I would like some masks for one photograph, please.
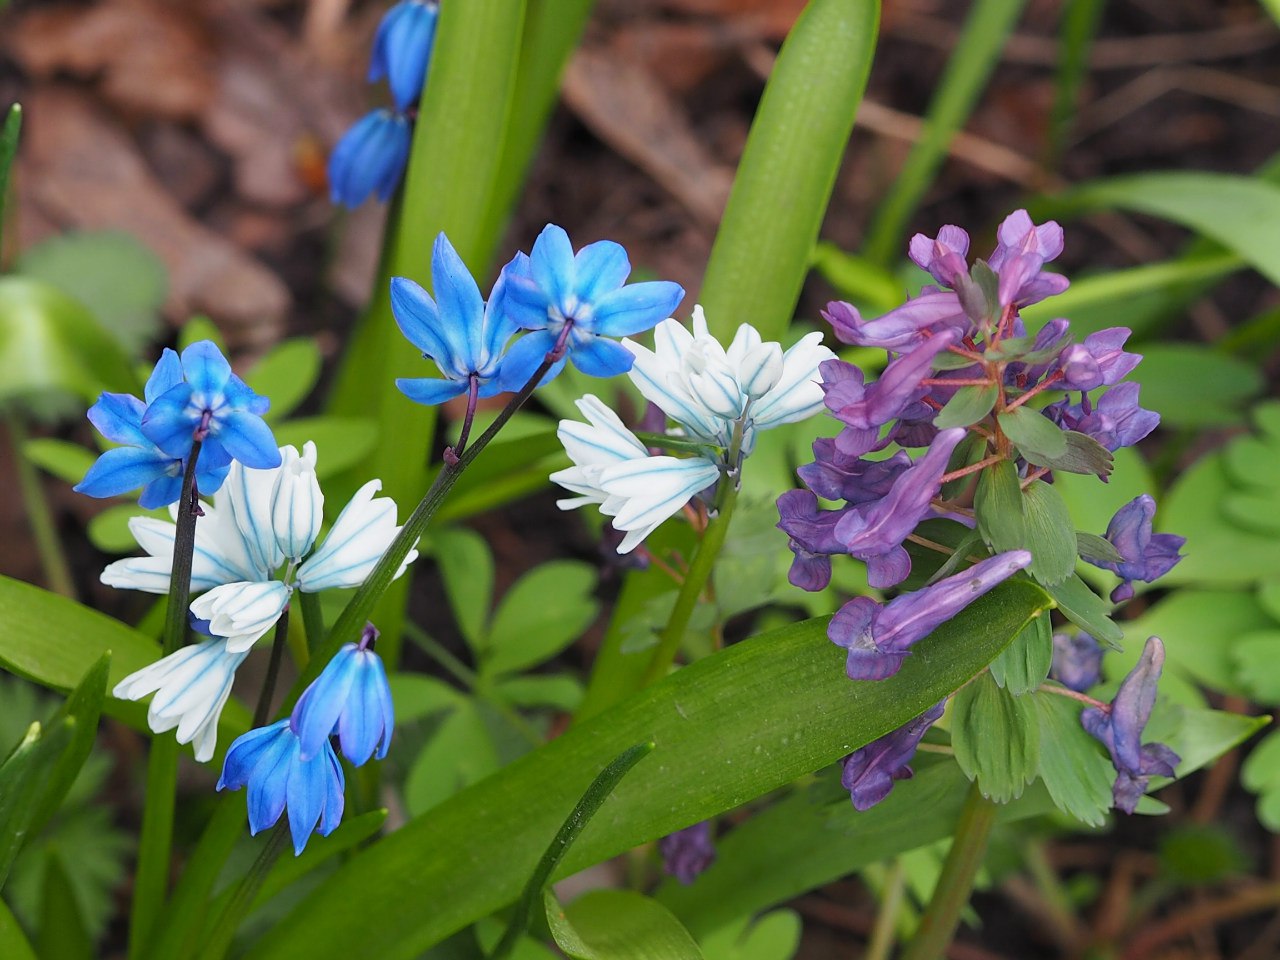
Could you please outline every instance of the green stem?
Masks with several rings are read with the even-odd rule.
[[[931,899],[923,915],[917,932],[903,954],[901,960],[938,960],[943,956],[958,924],[960,913],[969,900],[976,875],[984,856],[991,830],[995,822],[998,806],[981,795],[975,782],[971,787],[962,810],[951,847]]]
[[[527,931],[529,922],[555,869],[578,836],[624,776],[642,759],[654,749],[655,744],[651,741],[633,746],[614,759],[593,781],[562,825],[536,867],[524,889],[504,935],[490,955],[489,960],[502,960],[509,955],[522,935]]]
[[[288,819],[280,819],[272,831],[266,844],[247,874],[241,880],[207,938],[199,960],[222,960],[230,946],[235,933],[276,860],[286,847],[289,839]]]
[[[469,689],[473,689],[479,682],[477,673],[415,623],[406,622],[405,634],[426,653],[449,672],[453,677]]]
[[[885,877],[881,902],[866,950],[860,960],[889,960],[895,942],[898,917],[904,900],[905,886],[905,871],[901,859],[895,857],[891,862]]]
[[[281,662],[288,635],[289,615],[289,608],[286,604],[277,622],[271,650],[267,673],[253,716],[252,728],[256,729],[265,725],[270,714],[270,708],[278,677]]]
[[[172,735],[166,733],[151,739],[142,827],[130,920],[129,959],[136,960],[141,956],[161,913],[168,886],[177,782],[178,745]],[[189,597],[196,524],[200,511],[195,477],[201,442],[196,439],[189,454],[178,505],[172,567],[162,646],[162,656],[167,656],[179,650],[187,634]]]
[[[55,521],[37,469],[25,455],[24,450],[28,437],[20,413],[11,409],[6,412],[6,420],[18,476],[23,503],[48,585],[53,591],[75,600],[74,582],[57,533]]]
[[[323,612],[318,594],[298,591],[299,604],[301,609],[308,650],[313,649],[322,642],[325,634]],[[299,667],[305,666],[305,663],[300,663]]]

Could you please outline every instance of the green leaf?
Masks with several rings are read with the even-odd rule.
[[[1028,571],[1036,580],[1044,584],[1057,584],[1074,572],[1076,564],[1077,540],[1069,507],[1053,485],[1037,480],[1022,491],[1027,534],[1026,546],[1034,556]]]
[[[1017,446],[1024,455],[1030,454],[1042,460],[1060,460],[1067,454],[1067,440],[1063,430],[1039,412],[1024,405],[998,414],[997,419],[1002,430]]]
[[[1248,400],[1262,390],[1265,381],[1255,365],[1217,352],[1207,350],[1200,344],[1144,344],[1142,348],[1143,359],[1139,374],[1142,385],[1142,405],[1160,413],[1162,425],[1193,428],[1237,424],[1242,420],[1242,410]],[[1195,383],[1194,391],[1186,389],[1189,383]]]
[[[1066,617],[1101,643],[1111,646],[1118,645],[1124,636],[1124,631],[1110,619],[1108,605],[1076,574],[1046,588]]]
[[[104,390],[140,393],[130,364],[120,348],[81,303],[45,281],[13,275],[0,277],[0,407],[14,403],[39,415],[47,416],[82,410]]]
[[[4,956],[8,960],[38,960],[35,952],[12,913],[4,902],[0,900],[0,956]]]
[[[366,463],[378,440],[379,426],[368,419],[328,416],[295,419],[272,426],[278,445],[291,444],[301,450],[307,441],[313,441],[317,448],[317,476],[323,480]],[[361,483],[378,476],[362,468]]]
[[[960,387],[936,416],[934,422],[938,429],[947,429],[955,427],[965,427],[978,422],[987,416],[993,408],[998,395],[998,390],[995,384],[981,386],[973,385]]]
[[[1231,647],[1231,657],[1236,669],[1236,675],[1252,700],[1265,704],[1280,704],[1280,630],[1269,630],[1251,631],[1239,636]]]
[[[485,672],[494,674],[514,672],[538,664],[552,657],[578,638],[596,617],[600,606],[592,597],[597,578],[595,569],[587,564],[574,561],[554,561],[537,567],[519,579],[503,598],[494,616],[489,632],[488,653],[482,665]]]
[[[445,717],[409,769],[404,786],[405,804],[412,815],[416,816],[431,810],[464,788],[481,780],[499,768],[499,757],[483,718],[473,701],[464,701]]]
[[[704,275],[700,297],[713,335],[731,337],[743,317],[750,316],[765,340],[779,339],[790,323],[864,90],[875,46],[880,4],[868,0],[811,0],[795,23],[778,56],[758,107]]]
[[[51,726],[45,727],[38,723],[32,723],[23,739],[0,767],[0,886],[5,882],[14,859],[29,835],[31,825],[39,813],[36,804],[51,781],[54,769],[66,754],[74,733],[75,719],[65,716]]]
[[[514,706],[528,708],[549,707],[566,712],[574,712],[582,701],[584,690],[580,681],[572,675],[533,675],[509,677],[499,680],[494,689],[505,701]]]
[[[265,418],[271,423],[281,420],[296,409],[310,394],[320,375],[322,363],[320,350],[312,337],[298,337],[281,342],[259,360],[244,378],[246,383],[259,394],[270,398],[271,406]]]
[[[1181,758],[1176,768],[1176,778],[1182,778],[1210,764],[1229,750],[1243,742],[1270,723],[1270,716],[1246,716],[1224,711],[1159,702],[1144,733],[1144,742],[1164,742]],[[1167,779],[1156,778],[1162,783],[1168,783]]]
[[[951,719],[952,744],[959,766],[971,780],[975,779],[983,796],[998,803],[1004,803],[1021,796],[1026,785],[1034,780],[1039,767],[1039,728],[1030,697],[1016,697],[999,687],[989,674],[983,674],[957,693],[952,702]]]
[[[1116,774],[1102,745],[1085,731],[1080,722],[1080,705],[1060,695],[1041,693],[1031,696],[1039,728],[1040,754],[1038,772],[1058,809],[1090,826],[1102,826],[1112,805],[1112,788]]]
[[[1246,759],[1241,770],[1241,782],[1249,790],[1259,795],[1257,809],[1259,820],[1274,833],[1280,833],[1280,729],[1272,732],[1255,746]]]
[[[52,237],[25,251],[15,266],[15,272],[50,283],[88,308],[102,326],[129,356],[139,356],[160,331],[160,309],[167,295],[168,279],[165,264],[133,235],[120,231],[70,233]]]
[[[903,297],[903,286],[898,277],[884,267],[856,254],[848,252],[829,242],[820,241],[815,245],[812,257],[812,266],[843,298],[869,304],[880,311],[889,311],[901,304]]]
[[[458,706],[466,699],[463,694],[442,680],[435,677],[401,671],[390,677],[389,682],[397,724],[407,724]]]
[[[61,960],[90,960],[93,953],[93,943],[78,909],[70,877],[71,865],[65,852],[48,858],[45,866],[39,939],[38,944],[41,956]]]
[[[1079,474],[1092,474],[1105,478],[1110,474],[1114,458],[1112,453],[1093,438],[1076,431],[1061,431],[1061,435],[1066,445],[1066,451],[1060,456],[1048,457],[1029,449],[1022,449],[1023,457],[1034,465]]]
[[[988,546],[997,552],[1026,548],[1028,535],[1021,488],[1014,464],[1008,460],[1002,460],[981,471],[974,500],[978,528]]]
[[[480,656],[488,645],[486,626],[493,604],[494,574],[494,561],[485,539],[470,529],[459,527],[430,530],[432,554],[439,567],[449,605],[458,626],[474,655]]]
[[[990,665],[991,676],[999,686],[1015,696],[1020,696],[1037,688],[1047,677],[1052,664],[1053,651],[1051,622],[1046,615],[1036,618],[1023,629],[1011,644]]]
[[[96,454],[77,444],[50,438],[31,439],[23,444],[23,453],[31,462],[55,476],[72,485],[79,483],[96,460]]]
[[[111,506],[93,516],[89,521],[86,532],[91,543],[98,549],[106,553],[120,554],[138,552],[139,546],[129,526],[131,519],[147,516],[164,521],[170,520],[167,509],[144,510],[135,503],[125,503]]]
[[[248,951],[252,960],[284,960],[304,951],[315,960],[349,957],[355,950],[385,960],[407,960],[462,927],[514,900],[564,815],[599,770],[629,745],[651,738],[657,745],[644,778],[625,779],[565,859],[562,876],[737,806],[834,761],[918,715],[982,669],[1049,600],[1029,581],[1002,584],[916,645],[897,676],[881,682],[853,684],[844,673],[842,651],[826,639],[826,619],[796,624],[743,641],[682,669],[504,768],[500,773],[445,802],[355,856]],[[348,922],[354,911],[365,921],[357,926]]]
[[[743,917],[702,937],[700,943],[704,957],[708,960],[791,960],[798,950],[803,927],[800,915],[793,910],[780,909],[757,918]]]
[[[8,192],[9,178],[12,162],[16,154],[22,118],[22,109],[20,104],[14,103],[8,108],[3,126],[0,130],[0,253],[3,253],[3,239],[5,220],[4,216]]]
[[[546,901],[546,919],[557,945],[571,960],[702,960],[702,953],[694,939],[678,920],[660,903],[635,891],[625,890],[596,890],[582,896],[563,909],[549,892]]]
[[[1109,541],[1098,535],[1081,531],[1076,531],[1076,545],[1078,554],[1080,558],[1090,562],[1097,561],[1119,563],[1123,561],[1123,557]]]
[[[1280,284],[1280,249],[1274,242],[1274,224],[1280,221],[1280,187],[1257,177],[1203,172],[1159,172],[1109,178],[1079,185],[1054,199],[1051,209],[1057,214],[1071,215],[1099,209],[1138,212],[1173,221],[1219,243],[1240,255],[1273,283]]]

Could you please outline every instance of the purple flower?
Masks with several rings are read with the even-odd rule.
[[[1115,327],[1100,331],[1086,337],[1083,343],[1069,346],[1059,355],[1058,366],[1064,377],[1055,387],[1066,390],[1087,391],[1102,386],[1112,386],[1133,370],[1142,359],[1141,355],[1127,352],[1122,349],[1132,331],[1127,328]]]
[[[819,496],[829,500],[844,500],[852,505],[877,500],[887,495],[897,477],[912,464],[906,451],[899,450],[886,460],[868,460],[859,455],[849,455],[841,451],[836,441],[829,438],[821,438],[813,442],[814,462],[800,467],[797,472],[807,487]]]
[[[834,529],[841,516],[841,511],[820,511],[815,495],[807,490],[790,490],[783,493],[777,501],[780,517],[777,527],[788,534],[790,548],[794,555],[788,578],[792,585],[810,592],[820,591],[829,584],[831,576],[830,555],[844,552],[842,544],[835,538]]]
[[[1156,534],[1151,531],[1156,507],[1153,497],[1143,494],[1121,507],[1110,522],[1104,538],[1114,546],[1123,559],[1119,562],[1084,556],[1089,563],[1117,574],[1123,581],[1111,594],[1112,601],[1118,604],[1134,596],[1133,581],[1152,582],[1170,571],[1182,558],[1179,551],[1186,541],[1184,537],[1171,534]]]
[[[827,388],[824,403],[837,419],[856,430],[877,429],[900,415],[906,407],[928,391],[920,382],[930,374],[933,359],[959,338],[958,332],[948,328],[932,336],[919,346],[891,362],[878,380],[866,386],[860,382],[861,378],[849,377]]]
[[[969,235],[965,230],[953,225],[944,225],[940,229],[936,239],[919,233],[913,236],[909,244],[909,256],[916,264],[931,274],[938,283],[947,288],[956,289],[958,279],[969,274],[966,259],[970,243]]]
[[[293,710],[293,722],[300,740],[300,758],[308,762],[328,745],[330,735],[336,733],[344,756],[355,766],[361,766],[373,756],[383,760],[387,753],[394,726],[394,710],[386,673],[380,657],[371,649],[378,631],[368,623],[359,645],[352,643],[344,645],[299,699]]]
[[[867,563],[869,584],[879,590],[901,582],[911,572],[910,558],[901,544],[930,511],[932,499],[937,495],[952,451],[967,434],[961,427],[939,432],[923,457],[897,476],[887,494],[880,499],[848,509],[836,524],[835,535],[847,553]]]
[[[675,877],[682,885],[689,885],[714,862],[716,855],[714,845],[711,821],[703,821],[662,838],[659,842],[659,849],[663,859],[663,869],[666,874]]]
[[[987,263],[999,276],[999,301],[1002,306],[1012,305],[1021,308],[1065,291],[1069,284],[1065,277],[1041,272],[1043,265],[1060,255],[1065,244],[1062,227],[1052,220],[1037,227],[1025,210],[1016,210],[1005,219],[998,230],[998,245]]]
[[[899,596],[884,606],[867,597],[855,597],[835,615],[828,627],[828,639],[847,650],[846,673],[853,680],[880,680],[896,674],[915,643],[965,608],[974,600],[1031,563],[1032,557],[1028,551],[1011,551],[988,558],[959,573],[917,591]]]
[[[313,831],[327,837],[339,825],[344,807],[344,774],[333,749],[326,741],[320,754],[309,760],[300,757],[300,740],[289,718],[262,728],[254,729],[236,739],[228,750],[217,790],[248,788],[247,804],[251,835],[274,825],[286,809],[296,854],[300,855]]]
[[[1082,711],[1081,722],[1086,730],[1107,747],[1117,772],[1117,778],[1112,788],[1115,807],[1132,815],[1152,776],[1173,777],[1180,757],[1166,746],[1158,743],[1142,744],[1141,737],[1154,706],[1157,682],[1161,674],[1165,655],[1162,641],[1157,637],[1150,637],[1137,664],[1121,684],[1113,701],[1107,709],[1088,707]]]
[[[832,326],[837,338],[847,344],[898,350],[915,346],[924,341],[925,333],[941,325],[955,326],[966,332],[972,325],[954,292],[930,290],[874,320],[863,321],[858,310],[850,304],[838,301],[829,303],[822,315]]]
[[[1051,676],[1068,688],[1084,694],[1099,682],[1103,651],[1101,645],[1087,633],[1080,632],[1075,634],[1053,633],[1053,656]]]
[[[1159,425],[1160,417],[1158,413],[1141,408],[1138,403],[1140,388],[1136,382],[1125,382],[1112,387],[1102,394],[1095,407],[1086,393],[1082,397],[1082,403],[1071,406],[1065,398],[1045,408],[1044,413],[1054,422],[1068,430],[1074,430],[1090,436],[1111,451],[1136,444],[1147,436]]]
[[[895,781],[913,777],[913,770],[909,765],[924,734],[943,715],[945,700],[901,727],[883,736],[852,753],[843,762],[842,785],[849,790],[853,807],[861,812],[869,809],[884,799],[891,791]]]

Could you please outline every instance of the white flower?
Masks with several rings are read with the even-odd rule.
[[[202,763],[211,759],[215,748],[218,720],[230,693],[235,671],[247,655],[247,651],[231,652],[225,639],[214,639],[186,647],[126,677],[112,691],[117,699],[138,700],[152,693],[156,694],[149,708],[148,724],[157,734],[177,727],[178,743],[194,743],[195,758]]]
[[[575,466],[553,473],[550,479],[579,496],[557,501],[562,511],[592,503],[600,505],[601,513],[614,518],[611,525],[626,534],[617,552],[629,553],[664,520],[680,510],[696,493],[715,482],[721,469],[706,457],[679,458],[668,456],[651,456],[636,436],[626,428],[616,414],[593,395],[586,395],[576,403],[590,424],[567,420],[561,421],[557,432]]]
[[[821,343],[821,333],[807,335],[783,354],[780,344],[764,341],[752,325],[742,323],[727,351],[709,332],[702,307],[694,307],[692,333],[672,317],[655,327],[655,350],[651,350],[627,338],[621,342],[636,357],[630,376],[640,392],[685,429],[692,436],[726,448],[730,444],[736,423],[745,414],[743,449],[748,454],[754,447],[755,431],[807,418],[822,408],[823,396],[819,383],[818,366],[835,355]]]
[[[382,486],[376,479],[365,484],[342,511],[323,543],[313,551],[321,525],[323,498],[315,474],[316,448],[308,442],[301,454],[292,446],[281,447],[281,467],[267,470],[250,469],[234,461],[222,488],[197,524],[191,592],[201,594],[190,605],[191,614],[205,622],[213,641],[184,649],[126,678],[116,687],[116,697],[135,700],[160,689],[148,720],[157,733],[179,725],[179,743],[194,737],[209,738],[206,759],[212,754],[217,718],[229,693],[232,674],[251,647],[276,624],[296,588],[308,592],[361,585],[399,532],[394,501],[373,496]],[[105,568],[101,579],[108,585],[162,594],[168,592],[176,525],[149,518],[134,518],[129,527],[148,556],[117,561]],[[396,572],[397,578],[418,555],[414,548]]]

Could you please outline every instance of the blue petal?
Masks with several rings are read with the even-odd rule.
[[[181,383],[171,388],[149,405],[141,420],[141,430],[147,439],[173,458],[185,458],[190,451],[195,430],[199,423],[199,415],[193,416],[189,409],[193,388],[189,383]]]
[[[220,489],[228,474],[232,458],[220,444],[202,446],[196,469],[197,488],[202,494],[211,495]]]
[[[579,370],[590,376],[607,378],[624,373],[630,370],[634,362],[634,355],[624,347],[614,341],[599,337],[593,337],[581,345],[574,347],[570,354],[570,359]]]
[[[116,393],[103,393],[98,400],[87,412],[87,417],[102,435],[112,442],[135,445],[150,445],[141,428],[141,422],[147,407],[133,395]]]
[[[595,302],[590,328],[594,333],[612,337],[630,336],[647,330],[671,316],[684,296],[684,290],[679,284],[669,281],[651,281],[628,285],[605,295]]]
[[[272,469],[281,465],[282,459],[270,427],[260,417],[246,411],[237,411],[224,416],[216,417],[211,424],[211,436],[215,436],[230,456],[248,467],[256,469]]]
[[[232,375],[231,366],[213,341],[205,340],[191,344],[182,352],[182,365],[186,381],[191,386],[194,393],[202,396],[207,402],[222,395]]]
[[[381,738],[385,742],[379,758],[385,755],[389,735],[386,731],[383,690],[387,685],[386,675],[379,657],[370,651],[356,652],[353,664],[357,669],[338,724],[340,741],[343,754],[354,766],[361,766],[370,759]]]
[[[554,347],[557,337],[548,331],[540,330],[526,335],[516,342],[504,357],[498,376],[502,391],[516,392],[523,388],[544,360],[548,352]],[[565,362],[563,357],[543,378],[540,385],[545,385],[562,370]]]
[[[181,360],[175,351],[166,347],[147,382],[144,389],[144,399],[149,403],[177,384],[183,382],[184,378]]]
[[[484,302],[476,282],[444,233],[437,236],[433,249],[432,264],[433,285],[441,321],[441,333],[451,347],[452,372],[461,375],[476,371],[483,340]]]
[[[440,316],[436,304],[429,294],[415,281],[402,277],[392,277],[390,284],[390,294],[393,316],[400,330],[407,340],[425,354],[442,366],[451,355],[448,343],[442,334]]]
[[[504,293],[503,306],[504,313],[519,327],[524,329],[537,330],[546,328],[550,321],[551,300],[548,292],[543,290],[531,277],[508,274]]]
[[[227,404],[234,410],[245,410],[258,416],[262,416],[270,410],[270,399],[259,395],[240,378],[232,373],[223,389],[223,395]]]
[[[164,475],[152,481],[144,486],[138,500],[139,506],[145,509],[154,509],[170,505],[177,502],[181,497],[183,478],[182,473],[176,473],[172,475]]]
[[[573,249],[567,233],[559,226],[548,223],[535,242],[530,259],[530,267],[532,278],[548,297],[551,303],[562,309],[569,298],[574,292],[575,280],[575,269]]]
[[[122,447],[107,451],[92,465],[83,480],[73,488],[77,492],[99,498],[116,496],[141,487],[165,475],[174,461],[153,448]]]
[[[464,380],[447,380],[431,378],[397,378],[396,385],[404,395],[415,402],[430,406],[441,403],[466,391],[469,383]]]
[[[507,297],[506,293],[510,277],[521,275],[521,259],[527,260],[524,254],[518,253],[515,258],[502,269],[491,291],[485,307],[483,349],[491,363],[501,356],[511,338],[521,326],[506,308]]]
[[[342,768],[331,745],[326,742],[322,758],[327,768],[325,805],[318,831],[324,836],[330,835],[340,824],[345,803],[345,780]]]
[[[308,761],[303,761],[295,755],[289,769],[286,788],[289,825],[294,844],[295,855],[301,854],[317,824],[323,811],[328,791],[329,766],[325,757],[318,757]]]
[[[384,110],[374,110],[358,121],[341,139],[330,156],[328,174],[333,202],[352,207],[358,206],[374,191],[385,202],[400,180],[409,151],[411,135],[407,119]]]
[[[411,145],[411,128],[407,119],[401,116],[393,116],[390,123],[383,129],[381,137],[377,143],[372,165],[376,178],[373,188],[380,202],[387,202],[398,186],[406,165]]]
[[[257,763],[267,748],[272,744],[280,726],[287,720],[266,727],[253,729],[235,739],[229,748],[225,757],[223,770],[217,785],[217,790],[230,789],[235,790],[244,787],[250,778]]]
[[[275,824],[284,810],[288,798],[287,791],[290,771],[297,758],[297,738],[287,727],[278,730],[261,754],[249,775],[247,803],[250,832],[255,835],[262,830]]]
[[[612,241],[597,241],[579,250],[575,258],[576,292],[580,300],[592,303],[604,295],[622,286],[630,274],[631,268],[626,251],[622,246]]]
[[[295,705],[292,716],[299,737],[301,758],[306,762],[318,755],[334,730],[348,700],[359,669],[357,647],[350,643],[343,646],[313,683],[308,686]]]
[[[410,2],[398,5],[403,10],[386,37],[385,54],[388,82],[398,110],[406,111],[417,101],[422,93],[435,33],[436,9],[428,4]]]

